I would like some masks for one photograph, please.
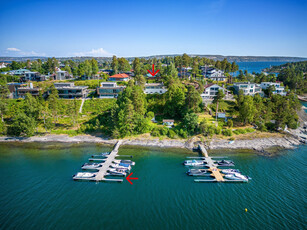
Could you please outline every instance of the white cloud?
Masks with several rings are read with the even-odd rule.
[[[20,52],[21,50],[17,48],[8,48],[5,50],[9,51]]]
[[[79,52],[73,54],[76,56],[86,56],[103,57],[109,57],[113,55],[102,48],[97,48],[99,49],[92,49],[91,51],[83,52]]]
[[[46,56],[46,54],[44,53],[38,53],[34,51],[23,51],[17,48],[7,48],[1,56],[12,56],[16,57],[29,56]]]

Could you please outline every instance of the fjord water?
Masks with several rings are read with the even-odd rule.
[[[175,149],[160,149],[128,147],[120,147],[120,154],[133,155],[133,159],[136,163],[132,170],[133,176],[140,178],[131,185],[126,180],[122,183],[76,182],[72,180],[72,175],[80,170],[80,166],[92,155],[109,150],[113,147],[93,144],[84,145],[50,144],[24,144],[20,145],[0,144],[0,217],[1,229],[306,229],[306,176],[307,146],[301,146],[294,150],[283,150],[273,157],[258,156],[254,153],[243,151],[228,152],[225,150],[209,154],[226,156],[235,161],[236,167],[254,179],[248,183],[194,183],[192,177],[188,177],[185,173],[188,169],[181,164],[186,157],[196,155],[187,150]]]

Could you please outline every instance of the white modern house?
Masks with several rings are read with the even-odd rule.
[[[260,86],[262,89],[266,89],[270,87],[270,86],[274,86],[275,87],[275,91],[273,91],[273,94],[278,94],[284,96],[288,95],[287,94],[287,91],[286,93],[285,89],[283,85],[282,87],[280,82],[261,82]]]
[[[201,95],[202,99],[205,100],[213,100],[214,98],[217,94],[219,90],[222,90],[225,95],[228,95],[229,91],[222,87],[216,84],[210,83],[212,84],[209,84],[204,87],[204,91]]]
[[[204,69],[202,66],[203,74],[204,76],[209,79],[215,81],[223,81],[227,80],[227,77],[225,76],[223,71],[221,70],[216,69],[211,67],[207,68],[205,67]]]
[[[54,83],[55,88],[58,90],[58,94],[60,98],[72,99],[73,98],[84,98],[88,95],[88,91],[87,90],[88,86],[75,86],[74,83],[70,82],[67,82],[63,83]]]
[[[54,80],[65,80],[69,78],[70,78],[70,76],[68,72],[67,71],[63,71],[59,70],[60,71],[56,71],[56,79]]]
[[[0,70],[2,68],[6,68],[7,67],[7,63],[2,62],[1,64],[0,62]]]
[[[144,93],[147,94],[155,94],[155,93],[159,94],[163,94],[167,91],[166,87],[162,84],[164,83],[149,83],[145,84],[145,86]]]
[[[119,93],[125,89],[125,86],[118,86],[116,82],[101,82],[100,85],[101,86],[97,88],[97,93],[100,99],[101,98],[117,98]]]
[[[255,96],[253,95],[257,94],[263,95],[262,89],[259,84],[247,82],[241,82],[237,83],[233,83],[235,84],[233,86],[236,94],[240,94],[239,93],[241,89],[244,95],[248,95]]]

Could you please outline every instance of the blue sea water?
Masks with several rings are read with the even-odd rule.
[[[248,72],[249,73],[253,73],[253,72],[257,73],[261,73],[263,69],[273,66],[276,66],[281,65],[287,63],[285,62],[238,62],[239,69],[243,71],[243,73],[246,69]]]
[[[155,148],[119,147],[119,155],[133,155],[133,159],[136,163],[132,170],[133,176],[140,178],[131,185],[126,180],[122,183],[111,183],[77,182],[72,180],[72,175],[81,170],[81,166],[92,154],[108,151],[111,147],[92,144],[85,145],[49,144],[23,144],[19,145],[5,144],[0,144],[0,229],[145,229],[270,229],[306,229],[306,206],[306,178],[307,146],[300,146],[294,150],[283,150],[273,157],[259,156],[252,152],[241,151],[229,152],[225,150],[211,153],[217,156],[226,156],[235,162],[237,169],[253,178],[249,183],[194,183],[193,178],[186,175],[187,168],[182,165],[187,156],[196,156],[188,150]]]

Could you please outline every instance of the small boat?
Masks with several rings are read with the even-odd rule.
[[[112,168],[114,169],[109,169],[108,172],[110,176],[126,176],[127,174],[126,170],[118,168]]]
[[[229,174],[240,173],[240,171],[236,169],[222,169],[221,173],[222,172],[224,174]]]
[[[206,169],[205,169],[190,169],[187,171],[187,175],[192,176],[208,176],[206,175],[207,171]]]
[[[82,165],[82,169],[87,170],[92,170],[96,169],[98,170],[101,166],[102,168],[103,163],[86,163]]]
[[[183,164],[186,166],[204,166],[206,162],[203,160],[185,160]]]
[[[252,178],[250,178],[246,176],[241,174],[242,173],[236,173],[232,174],[227,174],[226,173],[225,178],[232,180],[240,180],[248,182],[247,181]]]
[[[224,160],[220,160],[222,161],[217,161],[218,166],[234,166],[234,162],[232,161]]]
[[[114,168],[123,169],[127,171],[130,171],[131,170],[131,166],[128,164],[121,163],[117,164],[111,164],[110,167]]]
[[[76,179],[89,179],[95,177],[95,174],[94,173],[82,172],[78,172],[77,174],[73,176],[74,181]]]
[[[113,162],[117,164],[124,163],[124,164],[128,164],[132,166],[136,165],[134,164],[136,163],[130,160],[114,160]]]

